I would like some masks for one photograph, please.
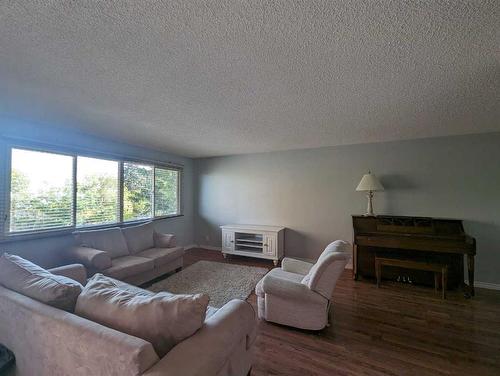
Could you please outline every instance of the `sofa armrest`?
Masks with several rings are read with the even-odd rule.
[[[262,289],[265,294],[270,294],[293,300],[297,300],[303,302],[308,302],[314,304],[322,304],[326,301],[324,297],[314,291],[310,290],[308,286],[302,283],[282,278],[278,278],[269,273],[262,279]]]
[[[156,364],[143,375],[146,376],[195,376],[216,375],[223,367],[234,348],[244,338],[247,342],[247,349],[251,346],[249,337],[253,335],[256,325],[256,320],[254,311],[250,304],[244,301],[235,299],[227,303],[209,318],[205,322],[202,328],[192,336],[177,345]]]
[[[72,247],[68,252],[68,257],[71,261],[80,263],[90,269],[94,269],[100,271],[111,267],[112,263],[111,259],[108,253],[104,251],[82,246],[78,246],[76,247]]]
[[[66,265],[54,268],[47,270],[50,272],[57,275],[61,275],[72,279],[78,282],[83,285],[86,285],[87,275],[84,265],[80,264],[72,264],[70,265]]]
[[[176,239],[175,235],[171,234],[166,234],[160,233],[155,230],[153,234],[154,240],[154,244],[156,248],[171,248],[176,246]]]
[[[314,264],[304,261],[296,259],[285,257],[282,261],[281,266],[282,270],[289,272],[296,273],[296,274],[307,275]]]

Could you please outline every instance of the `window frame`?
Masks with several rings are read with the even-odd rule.
[[[114,225],[118,223],[122,223],[122,197],[121,193],[123,180],[121,175],[122,171],[122,162],[116,158],[112,159],[112,158],[97,157],[85,155],[78,153],[74,158],[74,186],[75,188],[73,193],[74,199],[73,205],[74,207],[74,225],[75,229],[84,229],[92,227],[106,227],[109,225]],[[117,222],[113,222],[102,224],[77,225],[77,209],[78,201],[77,203],[78,189],[78,157],[103,160],[106,161],[115,162],[118,164],[117,169],[117,182],[118,186],[117,195]]]
[[[0,189],[3,193],[0,198],[0,212],[3,217],[0,224],[0,242],[6,242],[24,239],[33,239],[45,237],[68,235],[77,230],[91,230],[118,227],[126,227],[153,221],[175,218],[184,216],[183,209],[183,185],[184,165],[167,162],[126,157],[118,154],[104,153],[97,151],[38,143],[8,141],[0,147],[0,152],[4,157],[3,169],[4,173],[3,186],[0,185]],[[72,181],[73,185],[72,200],[72,225],[48,229],[33,230],[10,232],[11,212],[11,199],[12,149],[18,149],[36,152],[42,152],[62,155],[72,157],[73,161]],[[77,156],[118,162],[118,215],[117,222],[106,224],[102,224],[77,226],[76,222],[77,210],[77,193],[78,189],[77,180]],[[137,220],[124,221],[123,214],[124,163],[133,163],[152,166],[153,170],[153,208],[151,217]],[[155,216],[155,172],[157,167],[160,168],[178,171],[178,182],[177,186],[178,204],[177,214],[159,216]]]
[[[134,164],[147,167],[151,167],[152,171],[152,197],[151,208],[152,218],[155,218],[154,213],[155,215],[154,208],[155,180],[155,176],[154,172],[156,166],[152,164],[148,163],[137,162],[127,161],[123,161],[122,164],[122,169],[124,174],[124,169],[123,167],[125,163],[132,164]],[[122,215],[121,213],[123,223],[126,224],[137,222],[142,222],[148,220],[146,219],[139,219],[125,220],[123,219],[123,215],[124,211],[122,209]],[[124,187],[124,175],[122,175],[122,183],[123,181],[122,187]],[[123,199],[122,201],[122,207],[123,205]]]
[[[7,157],[6,155],[5,186],[5,196],[4,200],[5,204],[4,209],[4,218],[3,237],[15,237],[27,234],[42,233],[48,233],[62,231],[68,231],[75,228],[76,208],[75,193],[76,195],[76,178],[75,173],[76,157],[70,153],[62,151],[45,150],[29,146],[25,147],[8,145],[6,149]],[[71,209],[72,225],[57,227],[50,229],[30,230],[10,232],[11,214],[11,187],[12,165],[12,151],[13,149],[54,154],[70,157],[72,158],[72,204]]]
[[[166,168],[166,167],[155,165],[153,171],[153,217],[158,218],[165,218],[174,217],[182,215],[183,211],[182,206],[181,194],[183,170],[181,169]],[[155,196],[156,190],[156,172],[157,168],[160,169],[174,170],[178,172],[177,185],[177,213],[168,215],[156,216],[156,200]]]

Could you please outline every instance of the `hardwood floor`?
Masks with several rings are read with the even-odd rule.
[[[338,283],[333,296],[333,308],[331,312],[332,325],[319,333],[302,331],[261,321],[259,325],[254,366],[251,375],[255,376],[270,375],[442,375],[500,375],[500,291],[477,289],[475,298],[466,301],[460,292],[450,291],[445,301],[433,289],[385,282],[377,289],[373,281],[352,281],[350,270],[346,270]],[[224,260],[219,251],[193,249],[186,252],[185,267],[199,260],[208,260],[239,264],[272,267],[272,262],[234,256]],[[256,298],[253,293],[248,299],[256,308]]]

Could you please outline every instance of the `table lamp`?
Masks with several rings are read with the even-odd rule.
[[[372,201],[373,197],[373,191],[383,191],[384,188],[378,179],[369,171],[367,175],[366,173],[362,178],[355,191],[360,191],[367,192],[368,203],[367,208],[366,216],[374,216],[373,209]]]

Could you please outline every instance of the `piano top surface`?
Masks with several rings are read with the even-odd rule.
[[[462,222],[462,219],[443,217],[435,217],[415,216],[411,216],[389,215],[378,215],[370,216],[357,214],[353,214],[352,217],[354,218],[358,218],[381,219],[415,219],[422,220],[445,221],[451,221]]]
[[[357,232],[356,235],[362,236],[385,237],[419,238],[422,239],[437,239],[456,240],[460,240],[469,237],[465,234],[429,234],[409,233],[387,232],[376,231],[374,232],[367,231],[365,232]]]

